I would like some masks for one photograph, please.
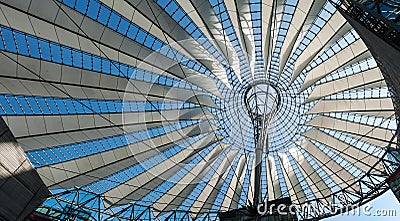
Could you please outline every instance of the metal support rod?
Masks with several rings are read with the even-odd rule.
[[[263,150],[262,144],[256,144],[255,155],[255,164],[256,162],[255,170],[254,185],[254,189],[253,204],[256,209],[259,203],[260,203],[261,195],[261,169],[262,163],[261,165],[262,160]]]
[[[277,90],[270,85],[266,83],[259,83],[249,88],[246,93],[245,100],[246,107],[253,124],[254,140],[255,147],[254,180],[253,205],[253,209],[256,209],[261,202],[262,198],[262,178],[261,180],[262,172],[262,165],[264,153],[268,153],[268,139],[267,141],[269,124],[274,116],[277,110],[279,103],[279,94]],[[255,214],[255,220],[258,220],[258,215]]]

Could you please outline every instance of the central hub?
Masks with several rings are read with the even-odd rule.
[[[264,150],[268,150],[268,131],[269,125],[271,121],[274,117],[278,109],[280,101],[280,97],[279,93],[277,89],[271,85],[266,83],[260,83],[252,85],[248,88],[245,94],[245,103],[247,111],[253,123],[254,135],[255,142],[257,145],[261,145]]]
[[[248,113],[252,119],[261,117],[268,122],[272,119],[277,111],[280,101],[280,96],[277,89],[271,85],[266,83],[260,83],[252,86],[248,88],[245,94],[245,102]]]

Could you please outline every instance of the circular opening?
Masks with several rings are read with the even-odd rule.
[[[262,116],[271,115],[270,117],[275,114],[279,105],[280,101],[280,97],[279,93],[277,89],[271,85],[266,83],[260,83],[252,86],[247,89],[245,96],[245,102],[247,110],[250,115]]]

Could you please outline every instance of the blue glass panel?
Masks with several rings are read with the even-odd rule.
[[[117,30],[119,23],[121,19],[121,16],[114,12],[112,12],[108,23],[108,27],[109,27],[114,30]]]
[[[41,56],[42,59],[49,61],[51,60],[51,55],[49,42],[39,39],[39,44]]]
[[[81,12],[79,13],[83,13],[85,14],[88,9],[88,6],[89,0],[77,0],[76,5],[76,7],[75,7],[77,11]]]
[[[105,5],[101,5],[100,10],[99,16],[98,19],[99,22],[104,25],[107,25],[109,19],[111,14],[111,10],[107,7]]]
[[[70,49],[69,51],[69,49],[65,47],[61,47],[62,55],[62,57],[63,63],[71,66],[72,64],[72,53]]]
[[[12,30],[11,30],[8,28],[6,28],[2,27],[1,30],[2,36],[3,34],[3,38],[5,45],[5,47],[7,51],[15,53],[17,51]]]
[[[52,61],[58,63],[62,63],[61,48],[58,44],[50,43],[51,52],[52,56]]]
[[[91,18],[95,20],[96,20],[100,9],[100,5],[97,1],[93,0],[90,0],[87,12],[87,15]]]
[[[29,53],[27,45],[27,41],[26,40],[25,35],[24,35],[19,32],[15,32],[15,40],[17,44],[18,49],[18,53],[24,55],[28,55]]]

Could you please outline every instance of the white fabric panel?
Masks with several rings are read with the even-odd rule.
[[[81,176],[81,174],[90,172],[104,166],[124,159],[131,156],[135,156],[138,159],[142,160],[159,153],[158,148],[168,144],[176,142],[182,139],[182,134],[187,134],[192,133],[191,136],[197,135],[201,133],[206,133],[211,131],[211,127],[202,126],[202,130],[199,130],[200,125],[195,125],[185,128],[179,131],[173,131],[167,134],[156,137],[132,144],[96,154],[61,163],[39,168],[37,169],[40,176],[46,178],[45,182],[47,186],[53,186],[53,188],[69,188],[59,184],[68,179]],[[91,179],[86,177],[83,176],[84,179]],[[80,186],[78,182],[75,186]]]
[[[281,164],[281,168],[283,168],[283,173],[285,181],[288,187],[288,190],[290,194],[292,201],[293,201],[297,204],[303,204],[307,199],[307,198],[302,187],[299,182],[298,178],[294,171],[287,155],[286,154],[278,153],[278,155],[280,159]]]
[[[241,30],[240,17],[237,12],[237,8],[236,5],[237,1],[233,0],[224,0],[232,25],[234,29],[239,42],[239,44],[243,52],[246,61],[250,61],[251,60],[248,55],[249,55],[247,51],[244,33]]]
[[[305,124],[308,125],[322,128],[326,128],[335,130],[340,131],[347,134],[356,135],[356,138],[360,138],[360,139],[365,141],[370,142],[374,145],[384,148],[388,145],[395,132],[391,130],[379,127],[376,127],[365,124],[360,123],[356,123],[334,118],[325,116],[317,116],[312,120]],[[397,142],[396,137],[392,142]]]
[[[175,42],[174,38],[171,35],[171,33],[164,32],[157,26],[152,24],[157,24],[156,21],[152,21],[147,17],[139,10],[137,10],[125,1],[113,0],[99,0],[103,3],[109,7],[116,12],[120,14],[130,21],[147,31],[165,43],[169,43],[172,47],[176,49],[183,54],[188,57],[190,56],[183,47],[178,44],[174,44]]]
[[[278,174],[276,164],[274,158],[269,156],[268,159],[272,181],[271,186],[272,184],[273,192],[270,193],[275,195],[273,197],[269,195],[271,200],[274,199],[280,198],[282,196],[282,192],[281,188]]]
[[[213,190],[213,187],[216,187],[219,180],[218,177],[213,177],[204,188],[200,194],[198,198],[199,199],[201,199],[201,201],[195,201],[190,209],[191,212],[197,213],[201,211],[201,210],[205,205],[205,203],[212,203],[207,200],[208,199],[210,195]],[[221,179],[223,180],[226,176],[228,173],[227,167],[231,165],[230,164],[236,155],[238,151],[230,151],[224,159],[216,170],[216,174],[220,174],[222,175]]]
[[[237,12],[239,17],[240,27],[242,35],[242,37],[244,40],[244,45],[246,48],[247,55],[250,66],[251,73],[254,73],[253,70],[255,56],[255,48],[253,30],[252,26],[251,13],[250,9],[249,0],[243,0],[239,1],[236,1]]]
[[[355,74],[333,81],[328,82],[323,84],[321,84],[315,87],[305,102],[310,102],[314,100],[318,99],[340,92],[364,86],[373,87],[377,85],[370,85],[373,83],[377,83],[382,86],[384,85],[383,80],[384,79],[381,72],[378,67],[373,69],[368,70]]]
[[[332,16],[322,29],[318,33],[302,53],[301,53],[296,61],[292,78],[292,82],[294,81],[313,58],[321,51],[327,48],[351,29],[351,26],[347,24],[345,19],[337,10]]]
[[[126,156],[123,158],[116,161],[111,162],[105,166],[99,167],[85,174],[80,176],[76,176],[70,179],[64,181],[58,184],[58,186],[72,187],[78,185],[82,186],[96,181],[100,178],[106,177],[116,172],[124,169],[138,162],[138,160],[142,161],[143,160],[153,156],[153,155],[166,150],[176,144],[174,142],[158,147],[158,152],[143,152],[139,154]],[[211,134],[204,139],[207,141],[211,139],[210,143],[214,143],[219,139]],[[102,162],[100,155],[97,161]],[[147,189],[142,191],[149,191]],[[156,180],[160,182],[160,179]],[[180,142],[179,140],[175,142]],[[156,183],[158,182],[153,182]]]
[[[302,91],[306,89],[314,83],[327,75],[340,67],[363,60],[371,56],[366,46],[360,38],[354,42],[331,57],[324,61],[307,73],[306,79],[305,79],[300,91]]]
[[[280,70],[279,75],[282,73],[284,66],[287,62],[291,55],[298,46],[302,37],[301,35],[305,33],[305,31],[309,29],[315,20],[319,15],[321,11],[321,9],[325,3],[324,1],[314,1],[313,3],[309,3],[306,1],[302,2],[297,3],[302,5],[299,7],[304,9],[308,7],[304,5],[306,4],[310,4],[311,8],[308,9],[307,13],[308,13],[301,28],[297,33],[295,37],[291,42],[289,47],[286,48],[289,49],[284,51],[285,55],[282,50],[281,55],[284,55],[281,61],[280,62]],[[336,30],[336,32],[335,36],[329,36],[325,39],[329,39],[329,42],[325,45],[329,44],[334,41],[336,35],[342,35],[343,31],[344,31],[343,28],[338,29],[340,30]],[[292,22],[296,21],[293,17]],[[332,31],[328,33],[332,34]],[[304,49],[307,50],[308,48]],[[310,49],[313,50],[315,49]]]
[[[172,208],[176,206],[176,201],[183,201],[184,197],[183,197],[182,193],[189,184],[192,191],[201,180],[207,172],[211,170],[215,173],[214,176],[218,175],[217,174],[215,169],[211,169],[210,166],[214,163],[216,159],[215,155],[221,154],[224,151],[230,146],[225,144],[221,144],[214,148],[192,169],[190,173],[188,173],[177,183],[162,196],[153,204],[153,207],[161,211],[167,211]],[[189,195],[191,191],[185,191],[186,196]]]
[[[310,163],[304,156],[298,148],[291,148],[290,147],[289,152],[295,160],[298,166],[298,167],[302,174],[305,178],[308,185],[316,198],[323,198],[331,194],[331,190],[325,182],[320,176],[318,172],[314,169]],[[331,202],[331,198],[327,198],[328,201]]]
[[[276,6],[274,6],[274,1],[266,0],[261,0],[261,14],[262,28],[261,32],[262,45],[264,64],[267,68],[270,59],[271,47],[271,38],[274,36],[271,36],[271,31],[276,18],[275,16],[274,18],[274,11],[276,8]],[[276,4],[280,4],[278,0]]]
[[[179,120],[201,120],[207,118],[208,120],[217,119],[207,109],[195,108],[193,109],[171,110],[146,112],[124,113],[111,113],[102,115],[98,114],[60,115],[46,115],[42,116],[36,115],[32,115],[23,117],[19,116],[5,116],[14,134],[25,151],[60,145],[85,141],[125,133],[122,129],[123,125],[125,132],[132,132],[151,128],[155,126],[166,126]],[[13,123],[18,121],[18,124]]]
[[[87,127],[83,129],[75,130],[71,130],[59,131],[59,133],[46,133],[23,137],[18,138],[19,142],[25,151],[41,149],[54,146],[60,146],[69,144],[74,143],[83,142],[89,140],[99,139],[105,137],[118,135],[124,133],[122,129],[122,125],[116,125],[112,126],[104,126],[106,127],[99,126]],[[137,131],[151,128],[161,126],[163,125],[160,123],[147,123],[149,124],[134,125],[130,126],[132,131]],[[92,116],[88,116],[87,119],[82,118],[78,118],[80,123],[85,121],[83,120],[93,120],[97,117]],[[64,120],[60,117],[55,115],[53,123],[60,123]],[[49,128],[54,127],[53,124],[47,124],[47,118],[46,121],[46,127]]]
[[[16,56],[10,53],[4,52],[0,56],[0,61],[10,65],[0,75],[0,93],[7,94],[29,95],[36,96],[70,98],[70,97],[86,99],[115,100],[133,100],[140,101],[151,100],[155,97],[166,99],[170,98],[174,100],[186,101],[188,100],[193,103],[199,103],[208,106],[217,107],[210,97],[204,93],[195,90],[161,85],[131,79],[129,80],[112,75],[97,73],[99,72],[89,71],[45,61],[23,56]],[[20,64],[14,63],[17,59]],[[17,79],[21,77],[25,79]],[[38,80],[45,79],[46,81]],[[197,99],[194,99],[196,94]]]
[[[192,0],[191,2],[196,10],[202,18],[204,22],[212,36],[215,41],[215,43],[219,46],[215,48],[222,50],[224,57],[230,60],[237,56],[233,47],[224,32],[222,26],[213,10],[211,5],[208,1]],[[216,76],[218,78],[230,89],[230,85],[227,78],[226,72],[222,65],[211,55],[206,50],[202,52],[198,50],[195,52],[191,50],[193,56],[196,57],[197,55],[199,61],[203,61],[204,65],[208,67]],[[197,47],[190,44],[198,44],[193,42],[188,42],[188,45],[185,47],[187,50],[196,48]],[[239,70],[237,65],[233,65],[235,73],[239,76]]]
[[[227,211],[231,209],[231,205],[235,195],[240,195],[240,192],[236,192],[237,188],[237,186],[242,185],[243,185],[243,181],[241,180],[240,179],[246,162],[245,155],[242,155],[240,158],[231,181],[229,185],[232,188],[228,188],[224,199],[221,206],[221,210],[223,211]]]
[[[176,0],[178,3],[182,8],[188,15],[193,21],[196,25],[203,33],[206,37],[208,39],[212,39],[212,37],[208,31],[206,27],[206,25],[194,6],[193,5],[189,0]]]
[[[235,189],[235,194],[234,194],[230,204],[230,209],[237,208],[240,206],[240,203],[244,203],[245,202],[241,202],[240,197],[241,199],[241,193],[243,189],[244,182],[246,175],[248,162],[247,159],[247,155],[245,155],[245,162],[242,168],[238,174],[237,174],[239,178],[237,183],[235,185],[234,183]]]
[[[138,145],[131,145],[130,149],[134,155],[135,154],[140,153],[144,151],[152,151],[152,149],[165,144],[167,142],[173,141],[174,140],[178,140],[184,137],[187,138],[186,136],[193,136],[192,134],[206,133],[218,129],[215,125],[211,124],[210,126],[210,122],[203,121],[193,126],[192,126],[168,133],[167,134],[166,136],[162,136],[159,140],[154,140],[146,146]]]
[[[371,165],[374,165],[379,159],[353,146],[343,142],[319,130],[313,129],[301,134],[304,136],[310,138],[319,142],[327,146],[341,157],[347,161],[353,166],[355,166],[362,170],[366,172],[370,169]],[[380,165],[377,169],[384,169]]]
[[[389,116],[394,113],[393,103],[391,98],[374,98],[370,99],[359,99],[327,100],[323,100],[319,102],[312,108],[306,113],[311,114],[330,113],[337,112],[355,112],[360,113],[365,115],[378,116]]]
[[[28,18],[32,24],[33,33],[28,29],[20,30],[30,34],[71,47],[78,50],[120,62],[132,66],[139,66],[139,68],[160,74],[170,76],[171,73],[180,78],[184,78],[201,75],[204,80],[200,81],[193,79],[189,81],[201,87],[204,86],[204,88],[217,96],[221,96],[215,83],[213,80],[206,81],[209,77],[183,66],[173,70],[168,70],[172,66],[176,65],[177,63],[162,55],[158,54],[157,59],[150,62],[148,56],[153,51],[115,32],[67,7],[63,5],[63,9],[67,12],[70,17],[66,17],[62,11],[56,16],[64,18],[55,20],[55,23],[62,27],[55,27],[53,23],[43,21],[30,15]],[[71,22],[65,25],[65,21],[70,21],[71,16],[77,24],[82,24],[80,28],[86,33],[77,35],[77,26]],[[1,4],[2,11],[10,11],[18,15],[18,11]],[[4,25],[14,28],[20,27],[16,24],[10,22]],[[102,34],[104,30],[108,33],[107,37],[103,37],[99,38]],[[34,14],[40,17],[42,14]],[[16,20],[23,19],[18,17]],[[41,35],[35,34],[40,32]],[[162,71],[167,69],[168,72]]]
[[[217,198],[219,193],[221,190],[222,186],[223,186],[229,172],[232,169],[231,164],[227,164],[225,168],[224,167],[224,171],[226,171],[219,179],[217,183],[213,189],[211,193],[205,201],[202,206],[198,213],[195,216],[194,214],[195,219],[196,219],[211,209],[214,204],[215,204],[217,199],[220,200],[222,200],[222,198]],[[232,158],[232,162],[236,158]]]
[[[252,164],[251,168],[249,181],[248,192],[247,200],[251,202],[253,202],[254,196],[254,189],[255,185],[254,181],[256,162],[256,157],[254,156],[252,160]]]
[[[151,192],[151,189],[153,189],[164,181],[169,179],[178,172],[191,160],[193,155],[205,148],[211,143],[215,141],[215,136],[211,134],[205,137],[204,137],[180,152],[168,159],[164,161],[152,168],[147,169],[147,171],[139,175],[125,183],[120,185],[105,193],[106,196],[112,197],[114,192],[118,190],[123,190],[125,185],[130,185],[130,183],[139,184],[139,185],[131,187],[132,191],[125,193],[123,199],[116,199],[111,202],[118,204],[125,204],[131,201],[139,200],[147,194]],[[191,180],[182,180],[178,181],[175,185],[181,188],[187,185],[191,182],[199,182],[202,177],[196,177],[198,173],[202,168],[197,167],[197,170],[193,169],[189,171],[186,170],[187,176],[191,173]],[[170,198],[173,196],[177,196],[177,193],[171,192],[172,195],[164,195]],[[203,164],[197,164],[197,166],[206,166]],[[196,178],[198,180],[192,180]]]
[[[316,146],[314,144],[307,140],[303,140],[296,142],[296,144],[303,148],[306,151],[313,157],[331,178],[334,182],[342,188],[347,188],[349,183],[353,183],[356,179],[352,174],[335,161]],[[358,191],[359,187],[354,185],[351,187]]]
[[[103,194],[107,198],[106,204],[106,208],[115,204],[123,204],[127,203],[132,200],[127,199],[130,193],[140,188],[148,182],[164,173],[169,170],[173,169],[176,165],[184,161],[191,154],[192,154],[195,149],[187,148],[173,156],[174,159],[168,159],[153,167],[148,169],[147,171],[126,182],[122,184],[117,187],[110,190]]]
[[[266,174],[265,174],[267,182],[267,195],[268,199],[266,200],[271,200],[275,199],[275,197],[273,185],[273,181],[272,174],[271,172],[273,168],[271,168],[269,160],[271,159],[269,158],[271,157],[267,156],[265,162]],[[278,195],[277,197],[279,197]]]
[[[313,6],[313,4],[317,1],[309,0],[303,0],[305,1],[300,1],[298,2],[294,13],[292,18],[292,22],[291,22],[281,49],[280,58],[280,63],[279,74],[280,76],[286,63],[294,48],[295,43],[302,29],[307,17],[310,10]]]
[[[395,119],[396,116],[394,111],[393,110],[391,111],[383,110],[381,111],[376,111],[360,112],[352,112],[355,114],[369,116],[375,117],[390,118]]]

